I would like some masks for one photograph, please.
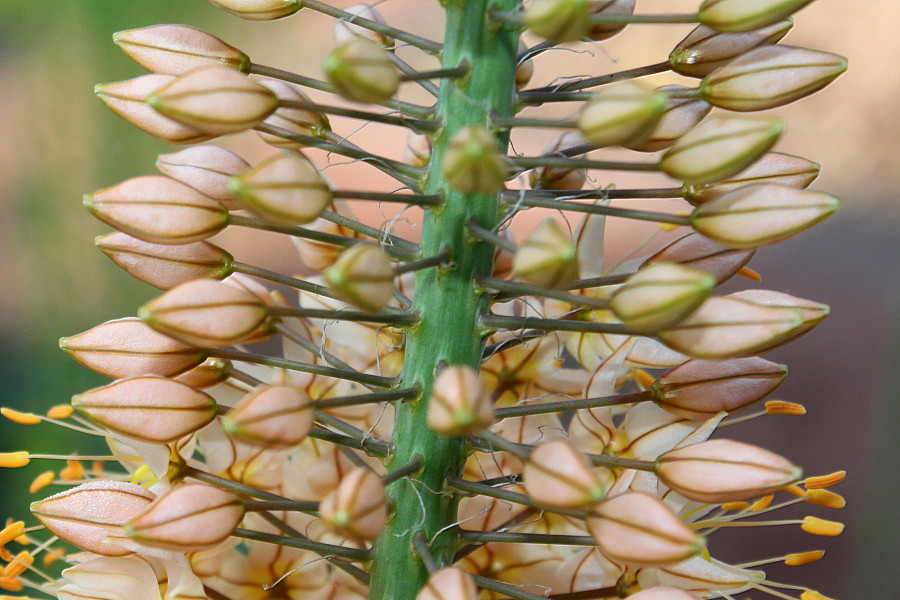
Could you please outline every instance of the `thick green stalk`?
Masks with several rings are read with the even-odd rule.
[[[432,157],[428,172],[427,193],[444,193],[445,204],[425,212],[421,246],[423,256],[432,256],[449,247],[453,266],[422,270],[417,273],[414,310],[422,320],[408,332],[401,386],[420,386],[422,397],[397,407],[393,433],[394,453],[388,467],[397,468],[410,462],[415,455],[423,457],[423,471],[406,481],[390,486],[389,495],[393,510],[385,530],[376,544],[376,555],[372,570],[370,598],[374,600],[413,600],[428,577],[428,569],[414,549],[413,536],[420,530],[427,542],[435,538],[430,551],[437,562],[450,563],[457,548],[457,535],[451,525],[457,521],[457,499],[444,488],[447,475],[459,476],[465,463],[466,447],[462,438],[448,438],[432,432],[426,424],[426,409],[436,371],[443,365],[465,364],[478,369],[484,346],[484,333],[477,318],[487,307],[487,297],[474,282],[477,277],[491,274],[494,249],[490,244],[471,238],[465,226],[470,219],[489,229],[495,226],[499,217],[499,195],[461,193],[449,187],[440,168],[449,138],[463,126],[474,124],[488,126],[489,115],[511,116],[513,112],[515,68],[518,32],[514,26],[492,24],[487,16],[489,7],[508,11],[518,6],[518,0],[443,0],[448,18],[441,66],[451,69],[466,61],[472,69],[466,78],[442,81],[436,116],[444,126],[434,134]],[[498,148],[505,153],[509,136],[498,134]]]

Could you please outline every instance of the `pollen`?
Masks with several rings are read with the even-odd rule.
[[[762,275],[758,272],[748,267],[742,267],[738,272],[738,274],[743,276],[754,281],[761,282],[762,280]]]
[[[768,507],[772,502],[775,495],[769,494],[755,501],[750,507],[750,511],[756,511],[764,509]]]
[[[73,413],[74,409],[70,404],[62,404],[51,407],[48,411],[46,415],[50,418],[57,419],[64,419],[69,417]]]
[[[23,534],[25,529],[23,521],[17,521],[7,525],[0,533],[0,546],[3,546]]]
[[[38,424],[42,421],[38,416],[32,413],[21,412],[7,407],[2,407],[0,410],[0,414],[13,422],[24,425],[31,425]]]
[[[840,509],[846,507],[846,501],[844,497],[839,494],[823,489],[813,489],[808,491],[804,497],[805,501],[809,502],[813,504],[822,505],[831,508]]]
[[[34,558],[29,551],[25,550],[16,555],[14,561],[5,566],[2,573],[2,578],[15,578],[22,574],[34,562]]]
[[[800,566],[820,560],[825,554],[825,550],[814,550],[805,552],[788,554],[785,558],[784,563],[789,566]]]
[[[827,475],[810,477],[805,479],[804,483],[807,489],[811,489],[826,488],[841,482],[846,478],[846,471],[837,471]]]
[[[770,414],[803,415],[807,413],[806,408],[801,404],[780,400],[770,400],[765,403],[765,407],[766,413]]]
[[[55,473],[52,471],[46,471],[37,476],[32,482],[29,487],[29,493],[35,493],[41,489],[51,484],[55,478]]]
[[[808,516],[803,519],[801,527],[803,530],[814,535],[829,536],[837,536],[841,534],[845,527],[843,523],[818,518],[812,516]]]
[[[0,467],[13,468],[22,467],[28,465],[30,461],[29,454],[27,451],[19,451],[15,452],[0,453]]]

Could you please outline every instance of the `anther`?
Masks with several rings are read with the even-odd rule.
[[[785,556],[784,563],[789,566],[801,566],[821,559],[825,554],[825,550],[813,550],[815,551],[810,551],[798,553],[792,553]]]
[[[809,477],[805,479],[803,483],[807,489],[812,489],[827,488],[843,481],[846,477],[846,471],[841,470],[826,475]]]
[[[815,535],[827,536],[831,537],[840,535],[843,531],[845,527],[843,523],[818,518],[812,516],[808,516],[803,519],[801,528],[808,533]]]

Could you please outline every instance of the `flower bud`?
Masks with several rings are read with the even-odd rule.
[[[603,499],[616,478],[609,469],[594,469],[575,445],[568,440],[562,439],[538,445],[530,454],[524,468],[523,479],[528,495],[539,504],[553,508],[578,508],[587,506]]]
[[[649,567],[677,563],[698,553],[704,549],[704,540],[685,525],[666,504],[647,494],[636,492],[628,492],[603,502],[592,509],[587,521],[587,526],[603,554],[612,560],[633,567]]]
[[[818,176],[820,171],[820,165],[803,158],[781,153],[771,152],[764,155],[746,169],[729,179],[714,183],[683,186],[683,196],[690,202],[696,206],[735,190],[758,184],[777,184],[805,190]]]
[[[640,331],[651,332],[667,328],[681,321],[699,307],[707,298],[716,286],[715,277],[706,271],[674,263],[656,263],[639,270],[614,292],[611,298],[610,307],[615,315],[628,327]]]
[[[217,403],[209,396],[184,384],[160,376],[145,376],[122,380],[73,396],[72,406],[97,424],[128,437],[149,443],[172,443],[209,424],[217,415]]]
[[[578,278],[578,264],[577,247],[568,232],[564,230],[560,224],[552,218],[547,218],[532,231],[518,247],[513,260],[513,273],[527,282],[546,287],[564,288]]]
[[[216,137],[174,120],[157,112],[145,102],[146,97],[163,86],[174,81],[175,76],[162,74],[150,74],[128,80],[96,85],[94,90],[99,99],[112,111],[149,134],[165,141],[176,144],[192,144],[202,142]]]
[[[738,33],[726,33],[714,30],[704,25],[700,25],[678,44],[669,56],[669,65],[672,70],[684,76],[702,78],[732,60],[755,48],[774,44],[781,40],[793,26],[792,19],[785,19],[762,28]]]
[[[43,525],[55,535],[83,550],[106,556],[122,556],[132,553],[131,544],[127,543],[122,525],[145,510],[155,498],[154,494],[139,485],[115,480],[94,480],[31,504],[31,511]]]
[[[478,591],[470,574],[460,568],[452,567],[445,567],[432,573],[427,581],[416,597],[416,600],[478,600],[479,596]]]
[[[754,254],[753,250],[728,248],[695,232],[693,232],[673,242],[654,255],[645,260],[641,268],[660,262],[673,262],[710,272],[716,279],[717,283],[722,283],[734,275],[747,264]]]
[[[578,120],[578,126],[583,136],[589,141],[599,147],[614,146],[637,146],[648,140],[664,113],[668,99],[667,92],[656,90],[648,90],[635,82],[623,82],[603,89],[593,94],[580,113]]]
[[[757,357],[717,361],[690,360],[660,376],[652,387],[655,402],[671,413],[692,420],[707,419],[721,411],[735,413],[766,397],[784,381],[788,371],[785,365],[776,364]]]
[[[377,311],[385,307],[393,295],[395,271],[387,255],[377,246],[370,244],[356,244],[343,252],[336,263],[323,272],[324,279],[333,290],[344,300],[364,310]]]
[[[828,217],[840,207],[840,200],[825,193],[798,189],[782,185],[762,184],[739,189],[700,205],[691,215],[691,223],[696,231],[729,247],[742,248],[753,248],[778,242],[789,238],[811,227]]]
[[[203,362],[206,352],[181,343],[155,331],[139,319],[131,317],[110,321],[77,335],[61,338],[59,342],[60,347],[83,365],[106,376],[117,379],[152,374],[168,377],[185,371]]]
[[[586,34],[589,28],[590,5],[589,0],[533,0],[525,6],[525,26],[532,34],[546,39],[554,43],[558,43],[581,40]]]
[[[750,302],[759,306],[777,308],[785,310],[794,310],[799,312],[803,320],[803,324],[792,332],[791,336],[780,343],[785,343],[790,340],[800,336],[816,326],[820,322],[829,315],[830,309],[827,305],[796,297],[780,292],[768,290],[746,290],[728,295],[728,297]]]
[[[176,153],[160,155],[156,162],[157,169],[165,175],[193,188],[205,196],[225,203],[232,198],[228,184],[230,177],[250,168],[249,164],[242,158],[230,151],[216,145],[202,145],[189,148]]]
[[[492,423],[494,414],[491,396],[483,387],[477,374],[472,368],[465,365],[454,365],[448,367],[441,372],[433,384],[427,410],[427,424],[433,430],[446,436],[459,436],[485,428]]]
[[[630,16],[634,14],[636,0],[589,0],[590,8],[591,15],[617,16]],[[594,41],[600,41],[608,39],[612,37],[623,30],[628,25],[625,23],[617,24],[605,23],[607,24],[597,23],[590,26],[587,33],[587,37]]]
[[[209,0],[213,5],[239,17],[249,20],[272,20],[291,15],[302,8],[302,2],[298,0]]]
[[[677,92],[690,92],[691,88],[678,85],[661,86],[658,91],[671,94],[666,102],[662,116],[650,134],[649,138],[638,143],[628,144],[628,148],[639,151],[654,152],[668,148],[672,145],[681,137],[696,126],[710,111],[712,106],[705,101],[697,98],[676,96]]]
[[[404,150],[404,161],[415,166],[423,167],[428,165],[431,159],[432,151],[432,141],[431,137],[425,134],[419,134],[411,130],[407,137],[406,144]]]
[[[147,242],[162,244],[185,244],[202,240],[218,232],[228,225],[228,212],[223,206],[185,185],[164,176],[142,176],[127,180],[114,186],[84,196],[83,203],[93,215],[108,224],[124,232]]]
[[[324,138],[327,133],[331,131],[331,126],[327,117],[323,114],[303,109],[280,106],[262,124],[286,130],[293,134]],[[272,79],[260,80],[261,84],[272,91],[280,102],[313,102],[308,96],[289,83]],[[271,145],[282,148],[300,149],[306,145],[279,136],[259,131],[260,138]]]
[[[162,24],[118,32],[113,35],[113,40],[127,55],[149,71],[159,73],[178,75],[200,66],[217,65],[248,73],[251,63],[249,57],[239,50],[231,46],[215,36],[195,27],[176,24]]]
[[[718,503],[750,499],[777,491],[799,480],[802,476],[802,470],[783,457],[756,446],[730,440],[716,439],[689,445],[665,453],[657,459],[657,474],[661,482],[691,500],[708,503]]]
[[[714,106],[735,111],[754,111],[770,109],[787,104],[811,94],[827,85],[847,69],[847,60],[843,57],[830,53],[789,46],[775,45],[753,50],[739,57],[713,72],[703,79],[699,87],[700,96]]]
[[[266,305],[256,296],[222,282],[206,279],[201,279],[182,284],[141,307],[137,315],[156,330],[188,344],[208,348],[221,347],[242,343],[268,329],[268,315]]]
[[[232,493],[210,485],[199,483],[181,484],[159,497],[143,512],[125,524],[124,529],[128,536],[140,544],[180,552],[196,552],[214,547],[231,535],[244,516],[244,508],[241,499]]]
[[[281,153],[263,161],[251,169],[232,178],[230,187],[240,205],[269,221],[280,224],[305,224],[314,221],[332,201],[332,194],[327,182],[321,176],[314,166],[304,155],[292,153]]]
[[[386,500],[384,486],[380,478],[371,470],[359,468],[353,470],[343,478],[337,488],[322,500],[319,509],[321,520],[338,532],[360,541],[373,540],[383,531],[387,516]]]
[[[581,189],[587,180],[587,169],[574,169],[555,167],[539,167],[532,170],[530,176],[530,186],[535,189],[558,190],[572,190]],[[555,137],[542,151],[541,155],[551,155],[571,147],[579,146],[585,143],[581,136],[573,132],[566,132]]]
[[[323,69],[327,77],[339,94],[348,99],[364,103],[381,103],[387,101],[396,93],[400,83],[400,74],[388,52],[370,39],[354,36],[350,39],[339,45],[328,54],[323,65]]]
[[[627,596],[626,600],[696,600],[695,596],[682,589],[664,586],[658,586],[645,589],[637,593]]]
[[[718,31],[735,32],[743,32],[762,28],[782,20],[812,1],[813,0],[704,0],[698,11],[698,17],[701,23]]]
[[[449,184],[458,191],[469,193],[494,193],[503,189],[509,170],[509,166],[506,160],[499,152],[496,139],[483,127],[471,125],[459,129],[450,139],[442,164],[442,171]]]
[[[241,73],[225,67],[213,65],[197,68],[179,76],[147,97],[146,102],[159,113],[210,135],[216,136],[242,132],[259,124],[277,108],[278,100],[273,92]]]
[[[394,45],[394,40],[386,35],[370,30],[358,25],[353,24],[354,19],[352,17],[345,19],[339,19],[335,21],[334,30],[334,44],[339,45],[356,37],[365,38],[383,47],[388,48]],[[374,7],[367,4],[355,4],[344,9],[346,13],[382,24],[386,23],[384,17]]]
[[[680,138],[662,157],[660,167],[667,174],[688,184],[699,184],[722,180],[738,173],[753,163],[773,146],[784,130],[784,123],[779,119],[741,116],[711,117]]]
[[[232,367],[232,363],[228,360],[217,358],[209,358],[201,364],[175,377],[174,381],[184,384],[196,389],[203,389],[211,387],[223,382],[229,377]]]
[[[288,386],[272,385],[258,388],[246,396],[222,418],[222,423],[226,431],[239,440],[250,444],[272,448],[289,448],[297,445],[305,438],[313,423],[314,408],[308,396],[296,389]]]
[[[116,232],[95,238],[95,245],[119,266],[136,278],[160,289],[169,289],[187,281],[202,278],[222,279],[233,272],[234,258],[219,247],[207,242],[196,242],[184,245],[152,244],[119,232]]]
[[[323,271],[335,263],[345,249],[342,247],[312,239],[294,237],[292,241],[297,249],[302,264],[312,271]],[[308,225],[307,228],[313,231],[358,239],[360,238],[359,234],[333,222],[320,219]]]

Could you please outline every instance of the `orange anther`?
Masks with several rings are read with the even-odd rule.
[[[8,523],[6,527],[0,532],[0,546],[3,546],[13,540],[20,536],[24,533],[24,521],[15,521],[17,522]]]
[[[785,491],[787,491],[797,497],[805,497],[806,491],[798,485],[792,485],[784,488]]]
[[[738,272],[738,274],[743,276],[754,281],[758,282],[762,281],[762,277],[760,273],[746,266],[741,268]]]
[[[18,451],[16,452],[10,452],[0,453],[0,467],[15,468],[25,466],[30,463],[29,453],[26,451]]]
[[[721,505],[721,509],[727,511],[739,511],[744,510],[750,507],[750,503],[743,501],[735,501],[731,502],[727,502]]]
[[[825,550],[814,550],[805,552],[788,554],[784,561],[787,566],[801,566],[821,559],[825,554]]]
[[[811,489],[826,488],[841,482],[846,478],[846,471],[838,471],[827,475],[810,477],[805,479],[804,483],[807,489]]]
[[[64,419],[68,417],[73,413],[74,409],[70,404],[62,404],[51,407],[47,413],[47,416],[54,419]]]
[[[636,381],[643,386],[649,388],[657,379],[654,377],[644,369],[636,368],[633,371]]]
[[[0,410],[0,414],[10,420],[18,424],[29,425],[39,424],[41,420],[38,416],[32,413],[21,412],[7,407],[2,407]]]
[[[29,493],[35,493],[41,489],[52,483],[55,477],[55,473],[52,471],[46,471],[37,476],[32,482],[29,487]]]
[[[827,597],[816,591],[812,590],[805,590],[800,597],[801,600],[832,600],[831,598]]]
[[[17,592],[22,590],[23,586],[21,579],[17,577],[12,577],[0,576],[0,588],[8,591]]]
[[[807,413],[806,408],[801,404],[780,400],[770,400],[765,403],[765,409],[768,414],[805,415]]]
[[[3,561],[8,562],[12,560],[13,556],[11,552],[6,548],[4,546],[0,546],[0,557]]]
[[[19,552],[15,557],[14,560],[5,566],[2,573],[2,578],[15,578],[22,574],[34,561],[34,557],[26,550]]]
[[[72,459],[67,461],[67,466],[60,471],[60,478],[67,481],[81,480],[84,477],[85,471],[83,466],[80,461]]]
[[[93,474],[99,477],[103,477],[105,475],[104,468],[104,461],[94,461],[91,466],[91,470]]]
[[[845,498],[838,494],[824,489],[813,489],[807,491],[807,493],[804,497],[805,501],[815,504],[826,506],[830,508],[840,509],[846,507],[846,502]]]
[[[768,507],[774,499],[774,495],[770,494],[755,501],[750,507],[750,511],[756,511],[764,509]]]
[[[843,532],[845,525],[839,522],[826,520],[811,516],[806,516],[803,520],[801,527],[803,530],[814,535],[829,536],[838,536]]]

